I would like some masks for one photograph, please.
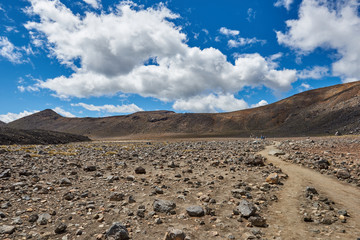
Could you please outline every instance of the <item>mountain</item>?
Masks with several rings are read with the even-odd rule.
[[[0,121],[0,127],[3,126],[7,125],[5,124],[7,123],[3,123],[5,122]]]
[[[50,110],[45,110],[7,124],[10,127],[21,129],[37,129],[52,130],[89,136],[93,138],[144,137],[178,136],[183,137],[203,137],[207,136],[222,137],[246,137],[250,135],[283,136],[300,136],[333,134],[337,131],[348,133],[360,132],[360,82],[353,82],[303,92],[275,103],[256,108],[226,113],[203,114],[189,113],[177,113],[169,111],[138,112],[130,115],[99,118],[65,118]]]
[[[32,130],[16,129],[5,127],[0,127],[0,145],[23,144],[63,144],[71,142],[77,142],[92,141],[87,137],[73,134],[57,132],[44,130]]]

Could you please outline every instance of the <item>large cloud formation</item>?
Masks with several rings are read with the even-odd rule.
[[[30,21],[24,26],[31,32],[33,39],[38,43],[43,41],[54,57],[74,70],[70,76],[62,76],[38,82],[37,87],[49,89],[55,92],[57,96],[64,98],[73,97],[84,97],[110,95],[118,93],[131,93],[138,94],[144,97],[153,97],[162,101],[178,101],[176,106],[185,105],[180,103],[188,102],[200,96],[224,96],[231,97],[245,86],[258,86],[263,85],[276,90],[289,90],[296,79],[296,71],[286,69],[278,70],[276,64],[270,60],[256,53],[236,56],[235,65],[228,61],[226,56],[217,49],[192,47],[187,45],[187,35],[171,21],[179,17],[163,5],[149,8],[142,8],[129,1],[122,2],[108,12],[103,11],[99,14],[87,11],[84,16],[75,14],[58,0],[30,0],[31,6],[26,10],[29,14],[38,16],[39,20]]]
[[[332,64],[333,75],[341,77],[344,82],[354,81],[360,79],[360,30],[359,3],[357,0],[339,0],[335,1],[319,0],[303,0],[299,10],[299,19],[295,20],[290,20],[286,22],[289,29],[286,33],[277,32],[278,42],[293,48],[303,54],[307,54],[314,51],[316,48],[335,49],[339,55],[337,61]]]

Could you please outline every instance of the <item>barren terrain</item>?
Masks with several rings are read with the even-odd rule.
[[[0,238],[5,239],[179,239],[353,239],[360,236],[359,224],[360,200],[359,188],[337,178],[318,173],[316,168],[312,169],[303,167],[281,160],[289,157],[275,147],[276,142],[265,140],[197,140],[77,143],[61,145],[50,145],[0,146]],[[356,148],[357,141],[342,137],[335,139],[341,142],[345,141],[342,150],[346,152]],[[298,147],[306,153],[306,139],[296,139]],[[325,144],[335,140],[325,138],[314,141],[321,141]],[[126,235],[114,235],[114,231],[120,232]],[[287,149],[283,141],[282,148]]]

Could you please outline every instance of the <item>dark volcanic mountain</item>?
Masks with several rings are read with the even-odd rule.
[[[140,112],[129,115],[100,118],[65,118],[50,110],[46,110],[9,123],[9,127],[21,129],[41,129],[72,133],[98,138],[125,137],[141,137],[172,136],[195,137],[209,136],[226,137],[246,137],[250,135],[283,136],[300,136],[333,134],[338,130],[345,133],[360,131],[360,82],[353,82],[304,92],[272,104],[257,108],[226,113],[208,114],[181,114],[168,111]]]
[[[87,137],[73,134],[57,132],[44,130],[30,130],[16,129],[5,127],[0,127],[0,145],[23,144],[63,144],[71,142],[75,142],[92,141]]]
[[[0,122],[0,127],[5,125],[7,124],[1,121]]]

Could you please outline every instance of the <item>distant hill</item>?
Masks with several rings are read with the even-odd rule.
[[[23,144],[63,144],[71,142],[75,142],[92,141],[87,137],[73,134],[56,132],[52,131],[42,130],[30,130],[14,129],[6,127],[0,127],[0,145]]]
[[[247,137],[251,135],[263,135],[276,137],[289,136],[301,136],[334,134],[337,130],[346,133],[360,133],[360,82],[354,82],[309,91],[301,93],[272,104],[257,108],[225,113],[205,114],[188,113],[182,114],[169,111],[139,112],[130,115],[99,118],[65,118],[50,110],[45,110],[12,122],[7,126],[20,129],[39,129],[52,130],[89,136],[93,138],[142,137],[174,136],[193,137],[204,137],[208,136],[221,137]]]

